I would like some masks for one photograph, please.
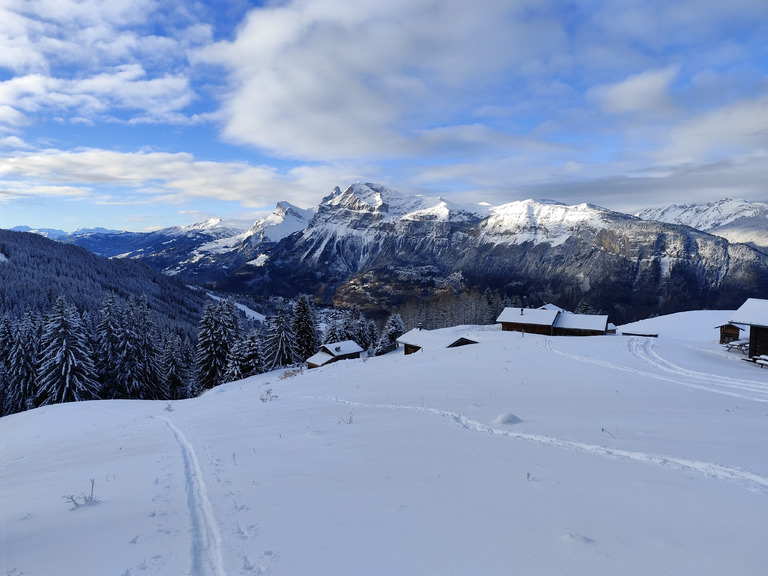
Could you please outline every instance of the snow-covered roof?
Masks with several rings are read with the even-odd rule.
[[[608,315],[593,315],[569,313],[560,313],[556,320],[554,326],[558,328],[581,330],[589,330],[606,331],[608,323]]]
[[[559,312],[558,310],[549,310],[507,307],[502,312],[495,322],[508,322],[538,325],[552,326]]]
[[[310,364],[318,366],[322,366],[332,361],[335,357],[325,351],[321,350],[321,351],[312,356],[306,360],[307,364]]]
[[[735,323],[754,326],[768,327],[768,300],[754,298],[750,298],[737,310],[736,310],[729,320],[731,323]]]
[[[363,350],[355,341],[350,340],[324,344],[322,348],[328,353],[334,356],[338,356],[363,352]]]
[[[463,338],[476,343],[476,340],[465,333],[466,327],[458,326],[460,327],[448,328],[433,331],[415,328],[404,334],[397,339],[397,342],[414,346],[421,348],[432,349],[446,348],[450,346]]]
[[[548,303],[543,305],[538,309],[545,310],[552,310],[560,312],[564,312],[565,310],[551,303]]]

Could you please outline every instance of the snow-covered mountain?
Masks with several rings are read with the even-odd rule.
[[[53,240],[58,240],[68,235],[68,233],[62,230],[47,228],[37,228],[35,229],[25,225],[17,226],[10,229],[12,231],[34,233]]]
[[[553,300],[572,310],[585,299],[618,322],[695,307],[737,307],[747,297],[768,294],[768,254],[694,229],[688,226],[731,231],[730,239],[759,246],[766,232],[764,206],[726,201],[697,209],[698,220],[682,218],[693,211],[684,208],[634,217],[588,204],[570,205],[544,200],[525,200],[497,206],[486,204],[457,204],[438,197],[405,194],[380,184],[356,183],[343,190],[337,187],[312,210],[304,210],[280,201],[273,213],[246,230],[231,228],[216,220],[188,227],[175,227],[151,233],[90,234],[68,239],[100,254],[136,258],[185,281],[212,284],[223,290],[269,295],[313,294],[319,301],[344,306],[355,304],[380,313],[413,298],[434,298],[443,293],[490,288],[508,297],[518,297],[532,302]]]
[[[734,199],[724,199],[719,201],[702,204],[687,204],[648,209],[638,213],[637,216],[644,219],[685,225],[726,238],[731,242],[745,243],[768,252],[768,204],[759,202],[750,202]]]
[[[732,311],[699,311],[652,319],[630,331],[660,333],[657,339],[614,336],[561,338],[505,332],[489,327],[463,327],[478,344],[450,349],[428,349],[405,357],[401,350],[369,360],[348,360],[310,371],[273,372],[217,387],[198,398],[174,402],[113,400],[52,405],[0,418],[0,567],[3,575],[270,575],[275,576],[504,574],[594,576],[683,574],[758,576],[768,567],[765,539],[768,514],[768,461],[766,454],[768,385],[764,371],[717,345],[714,326],[726,322]]]
[[[572,310],[585,298],[620,322],[655,313],[699,307],[738,306],[744,298],[768,291],[768,256],[753,249],[683,226],[645,220],[586,204],[570,206],[555,202],[527,200],[498,206],[454,204],[439,198],[408,196],[381,185],[357,183],[342,191],[338,187],[323,200],[306,228],[282,239],[218,283],[221,288],[237,291],[288,295],[305,292],[337,305],[359,305],[370,310],[388,308],[413,298],[434,297],[446,291],[493,288],[508,296],[555,301]]]
[[[314,209],[302,209],[288,202],[282,201],[277,203],[274,211],[268,216],[255,222],[246,235],[246,240],[253,248],[264,243],[276,242],[296,232],[304,230],[315,214]]]

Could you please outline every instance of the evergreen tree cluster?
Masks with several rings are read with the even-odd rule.
[[[175,399],[187,397],[190,393],[189,369],[193,357],[189,341],[176,333],[159,329],[145,297],[123,300],[113,294],[105,297],[97,314],[82,313],[65,297],[58,297],[48,315],[27,311],[18,319],[5,314],[0,318],[0,414],[6,415],[49,404],[97,399]]]
[[[413,329],[420,324],[428,329],[436,329],[451,326],[493,324],[505,306],[515,305],[511,298],[502,298],[487,288],[484,292],[476,291],[455,294],[447,293],[442,294],[439,298],[426,300],[413,300],[400,307],[398,311],[403,321],[406,330]]]
[[[359,307],[354,306],[350,309],[334,310],[328,317],[326,321],[326,329],[322,339],[324,344],[349,340],[355,341],[363,350],[373,351],[379,341],[379,332],[375,323],[364,316]]]

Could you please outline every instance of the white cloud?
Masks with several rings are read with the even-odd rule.
[[[222,42],[196,53],[197,62],[219,63],[230,70],[231,89],[224,105],[227,116],[224,134],[232,140],[253,145],[280,156],[314,160],[397,156],[411,151],[414,132],[446,125],[446,119],[473,105],[482,86],[498,86],[507,70],[535,62],[543,70],[550,64],[540,55],[565,42],[563,32],[554,19],[537,12],[524,13],[527,2],[428,0],[386,2],[363,0],[353,3],[327,0],[312,2],[288,2],[275,7],[254,8],[232,42]]]
[[[631,112],[647,112],[656,113],[670,111],[673,107],[669,92],[669,85],[678,73],[678,67],[672,66],[661,69],[646,71],[642,73],[633,75],[620,82],[596,87],[589,91],[589,95],[598,101],[604,111],[613,114]]]
[[[146,117],[167,121],[169,116],[185,107],[192,100],[192,92],[187,78],[183,76],[165,75],[161,77],[147,79],[145,71],[137,64],[119,66],[113,70],[82,79],[70,80],[50,77],[39,74],[19,76],[0,83],[0,109],[6,110],[5,114],[0,113],[0,123],[18,124],[25,114],[39,113],[46,114],[62,110],[86,117],[97,115],[108,117],[117,110],[140,110]]]
[[[665,145],[655,155],[657,160],[665,164],[706,163],[725,158],[748,154],[765,153],[768,149],[768,96],[752,100],[745,100],[701,114],[673,128],[667,136]]]
[[[4,178],[5,189],[18,195],[46,197],[52,195],[82,196],[100,204],[122,205],[131,204],[180,204],[198,199],[214,199],[218,201],[233,202],[250,209],[271,205],[278,200],[286,200],[304,207],[314,206],[320,198],[346,179],[357,179],[361,176],[347,165],[300,166],[282,173],[269,166],[256,166],[246,163],[201,161],[186,153],[175,154],[156,152],[125,153],[100,149],[65,151],[55,150],[20,152],[0,158],[0,177]]]

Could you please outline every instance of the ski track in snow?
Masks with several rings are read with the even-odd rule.
[[[441,417],[463,430],[488,435],[528,441],[575,451],[609,457],[615,459],[640,461],[671,469],[695,472],[708,478],[733,482],[751,491],[768,495],[768,478],[741,469],[724,466],[714,463],[692,460],[659,454],[652,454],[611,448],[604,446],[535,434],[523,433],[492,426],[457,413],[440,409],[408,405],[371,404],[350,401],[336,397],[302,396],[295,399],[318,400],[362,408],[412,411]]]
[[[552,338],[543,338],[538,342],[545,350],[575,360],[677,384],[692,388],[721,394],[737,398],[759,402],[768,402],[768,382],[746,380],[704,373],[685,368],[661,357],[655,348],[655,344],[647,338],[630,337],[627,344],[628,351],[634,356],[646,364],[669,375],[662,374],[640,370],[623,365],[557,350],[552,347]]]
[[[179,429],[168,418],[158,417],[166,423],[180,447],[183,457],[188,504],[192,526],[192,576],[226,576],[221,550],[221,538],[212,506],[207,494],[207,490],[197,456],[193,446]]]

